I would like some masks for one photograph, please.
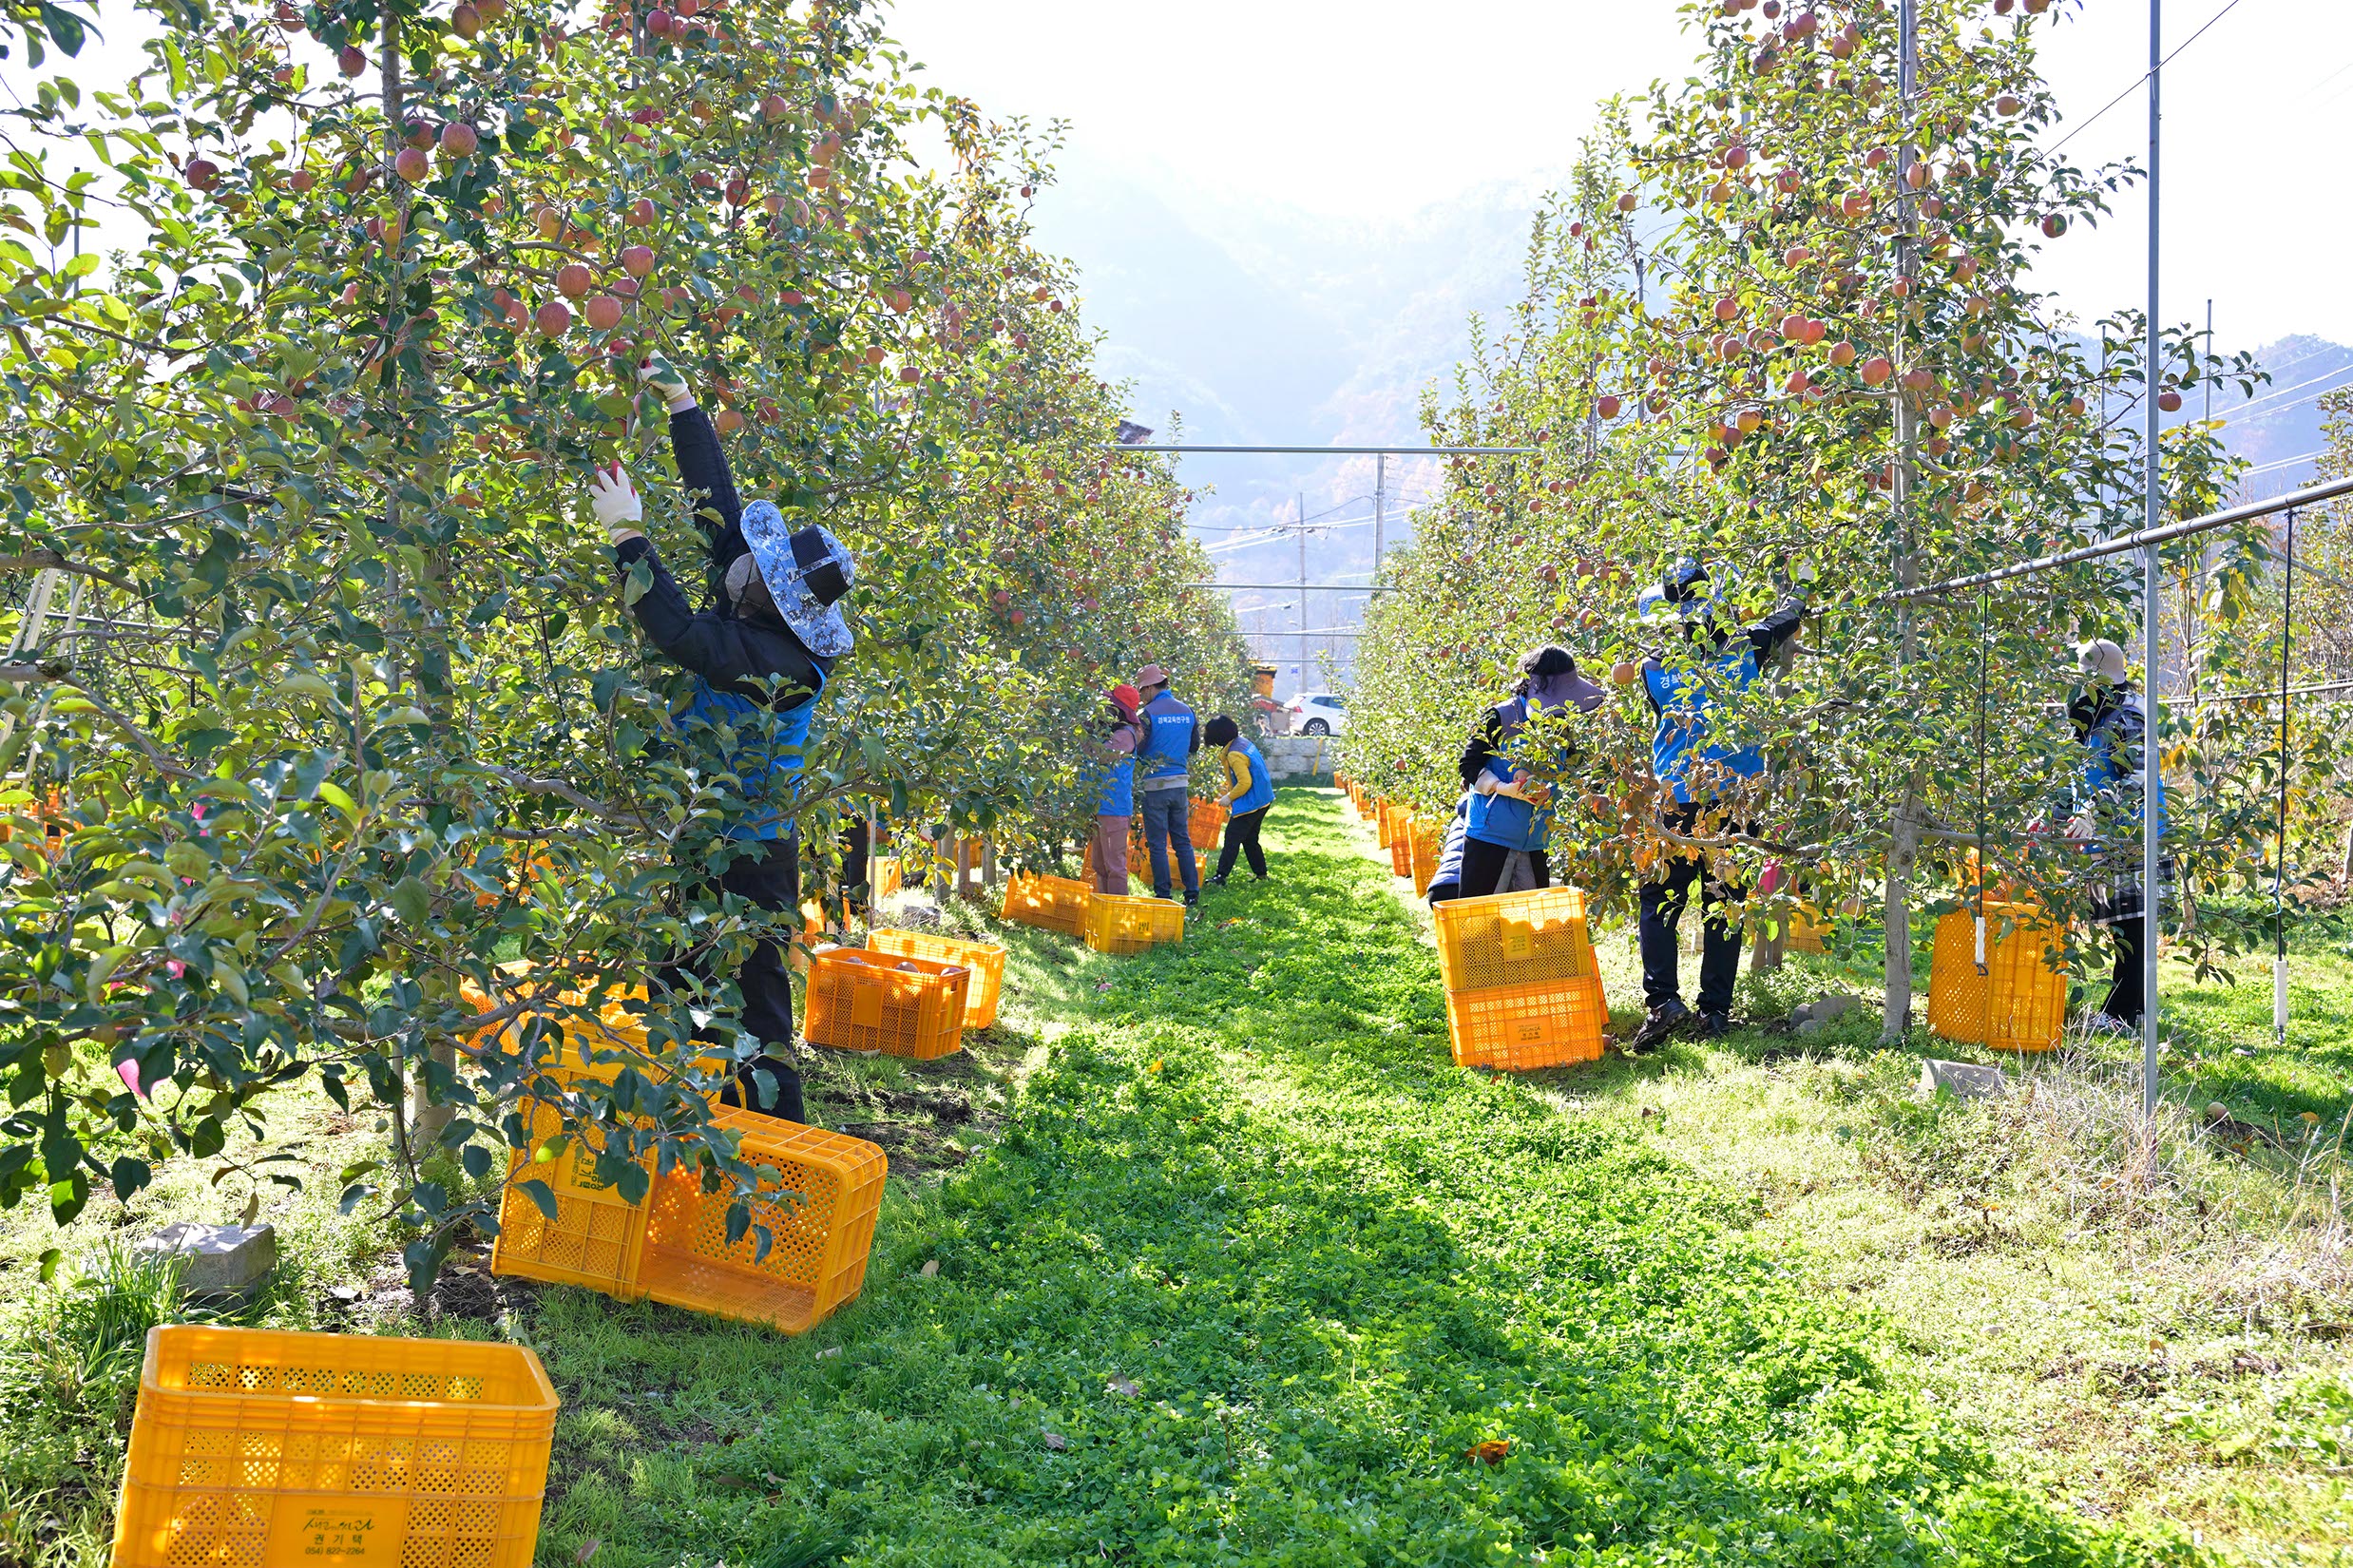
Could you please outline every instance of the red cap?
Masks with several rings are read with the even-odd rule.
[[[1122,683],[1110,689],[1107,695],[1111,700],[1131,716],[1138,712],[1141,701],[1140,693],[1134,685]]]

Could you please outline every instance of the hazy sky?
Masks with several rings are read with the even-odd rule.
[[[1198,0],[1185,8],[1108,5],[1087,0],[899,0],[894,29],[941,84],[978,98],[992,112],[1070,120],[1072,164],[1092,172],[1114,165],[1196,217],[1220,200],[1283,202],[1335,219],[1400,212],[1475,185],[1562,168],[1599,97],[1685,71],[1693,52],[1671,0]],[[2327,153],[2353,114],[2353,7],[2343,0],[2241,0],[2166,71],[2165,313],[2183,319],[2213,296],[2220,341],[2251,345],[2301,331],[2353,343],[2353,304],[2339,271],[2347,224],[2343,182]],[[2146,0],[2059,0],[2066,19],[2045,29],[2045,67],[2072,119],[2084,119],[2133,85],[2147,62]],[[2144,204],[2134,191],[2101,230],[2060,248],[2046,276],[2089,313],[2142,297]],[[2136,91],[2069,145],[2087,161],[2142,156],[2146,100]],[[2173,0],[2164,32],[2174,48],[2223,10],[2228,0]],[[1057,234],[1084,261],[1084,234]]]

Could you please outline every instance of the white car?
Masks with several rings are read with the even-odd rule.
[[[1291,733],[1314,736],[1327,736],[1344,733],[1347,727],[1347,712],[1344,698],[1329,692],[1303,692],[1294,696],[1288,704]]]

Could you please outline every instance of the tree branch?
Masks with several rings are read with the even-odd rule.
[[[38,681],[68,686],[145,755],[158,771],[184,780],[203,776],[165,753],[143,730],[68,674],[69,667],[61,662],[27,663],[0,663],[0,681],[29,683]]]
[[[14,556],[0,556],[0,571],[55,570],[94,579],[128,592],[139,593],[139,584],[129,579],[104,569],[70,561],[55,550],[43,549]]]

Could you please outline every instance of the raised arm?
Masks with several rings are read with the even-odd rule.
[[[666,398],[674,457],[683,488],[700,494],[695,520],[711,542],[711,563],[715,583],[748,547],[740,530],[741,502],[716,429],[682,378],[648,361],[642,373],[648,382]]]

